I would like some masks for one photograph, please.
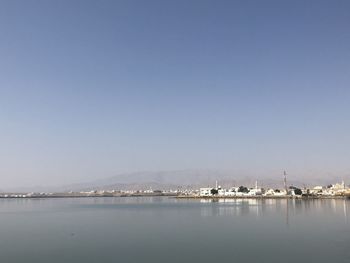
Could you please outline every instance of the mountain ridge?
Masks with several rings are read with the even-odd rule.
[[[164,190],[186,188],[197,189],[201,187],[214,186],[216,181],[223,187],[244,185],[248,187],[253,187],[258,180],[259,186],[267,188],[283,187],[283,175],[259,177],[238,171],[229,171],[209,169],[194,169],[190,170],[156,171],[142,171],[127,173],[121,173],[114,176],[81,183],[69,184],[58,186],[43,186],[21,187],[3,189],[3,191],[20,192],[58,192],[96,190],[140,190],[152,189]],[[288,185],[292,185],[301,187],[305,186],[320,185],[326,185],[332,183],[340,182],[342,178],[330,176],[319,178],[307,179],[296,177],[288,176]],[[349,180],[349,175],[345,179]]]

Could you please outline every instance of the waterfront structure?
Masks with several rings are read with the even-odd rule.
[[[200,188],[200,196],[207,197],[205,196],[210,196],[212,195],[211,190],[214,188],[207,187],[205,188]]]
[[[217,180],[214,187],[201,188],[196,196],[205,197],[217,197],[221,198],[228,197],[290,197],[319,197],[346,196],[350,195],[350,188],[347,188],[344,182],[334,184],[327,187],[317,186],[310,188],[303,187],[303,189],[293,186],[287,187],[287,174],[284,170],[283,189],[275,189],[269,188],[267,189],[259,188],[256,180],[255,187],[249,188],[243,186],[237,187],[233,187],[226,189],[218,185]]]
[[[0,198],[47,198],[70,197],[120,197],[133,196],[137,197],[142,196],[169,196],[192,197],[198,197],[237,198],[272,197],[300,197],[321,198],[344,197],[350,197],[350,188],[346,186],[344,182],[332,184],[324,187],[319,185],[308,188],[304,186],[302,189],[292,186],[285,189],[286,183],[286,176],[283,181],[283,188],[279,189],[273,188],[269,188],[265,189],[258,186],[258,182],[255,182],[255,187],[235,186],[228,188],[223,188],[215,181],[215,187],[205,187],[198,189],[194,189],[190,187],[186,188],[179,188],[175,190],[154,190],[150,189],[136,190],[92,190],[76,192],[48,193],[43,192],[39,193],[0,193]]]
[[[284,188],[285,192],[288,192],[287,179],[287,174],[285,170],[284,173]]]

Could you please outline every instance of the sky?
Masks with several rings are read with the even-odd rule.
[[[125,172],[194,169],[217,169],[232,170],[263,177],[286,170],[293,176],[306,177],[332,175],[345,176],[350,174],[350,2],[333,0],[253,1],[178,0],[78,1],[0,0],[0,187],[66,184],[104,178]]]

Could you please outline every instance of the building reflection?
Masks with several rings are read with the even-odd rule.
[[[227,215],[236,216],[240,216],[249,215],[253,213],[258,217],[260,216],[260,210],[262,206],[261,204],[262,200],[256,199],[201,199],[200,202],[207,205],[201,206],[201,216],[223,216]]]
[[[343,207],[344,219],[346,223],[348,222],[347,209],[347,204],[350,203],[346,201],[348,200],[344,200],[343,203]]]
[[[322,220],[336,220],[337,218],[346,223],[348,223],[348,211],[350,204],[350,199],[283,199],[200,199],[200,201],[203,205],[201,208],[201,216],[233,216],[235,217],[254,216],[259,219],[271,217],[273,215],[279,215],[286,226],[290,226],[293,222],[299,218],[307,216]]]

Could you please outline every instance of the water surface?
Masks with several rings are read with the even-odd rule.
[[[204,200],[182,200],[171,198],[153,197],[155,198],[94,198],[68,199],[0,199],[0,254],[1,262],[11,263],[16,262],[77,262],[188,262],[342,262],[350,262],[350,225],[348,217],[350,210],[350,200],[253,200],[222,200],[215,202]]]

